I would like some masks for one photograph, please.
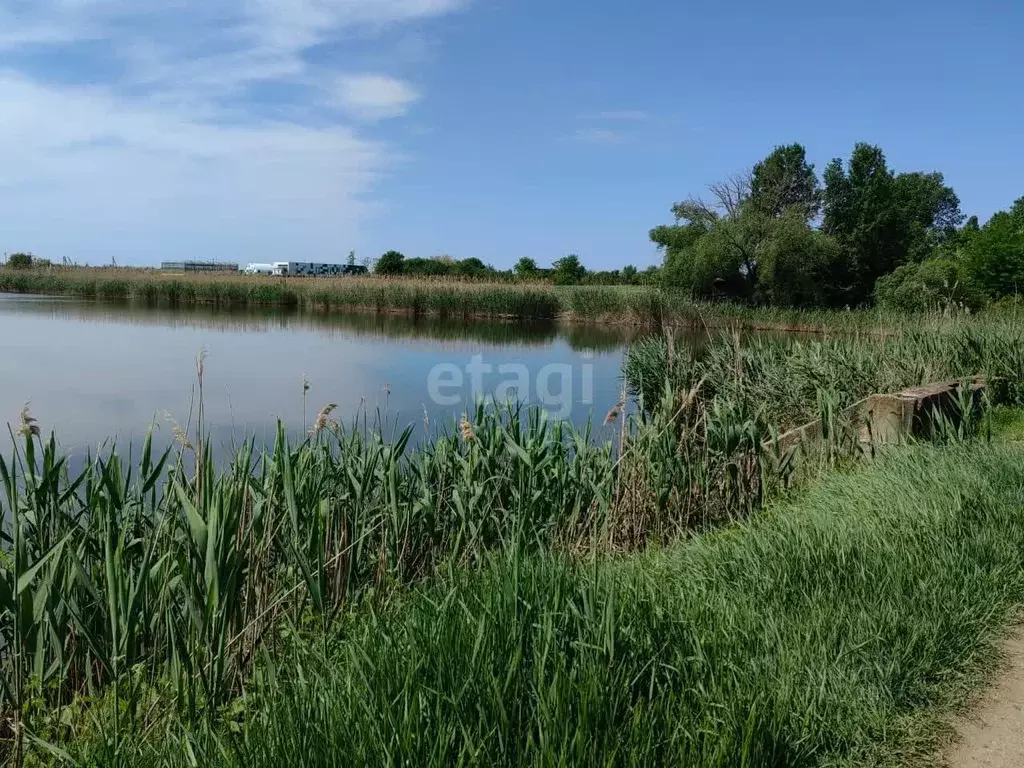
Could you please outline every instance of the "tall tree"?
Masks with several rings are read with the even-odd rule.
[[[877,147],[862,143],[856,145],[847,166],[839,159],[833,160],[825,170],[824,211],[823,230],[834,237],[849,250],[853,266],[848,297],[853,304],[870,300],[877,279],[909,261],[925,258],[946,237],[952,233],[963,219],[955,192],[945,184],[941,174],[908,173],[897,176],[889,169],[883,152]]]
[[[862,143],[856,145],[849,162],[848,172],[841,159],[834,159],[825,170],[824,211],[823,230],[851,250],[855,263],[857,285],[851,287],[854,300],[863,300],[868,297],[877,277],[890,271],[903,262],[903,247],[898,219],[893,208],[894,190],[894,176],[888,167],[883,152],[877,147]]]
[[[908,255],[908,260],[920,261],[932,255],[936,248],[955,237],[965,218],[961,211],[959,199],[952,188],[946,185],[943,175],[937,172],[930,173],[912,172],[900,174],[895,177],[895,204],[902,214],[906,228]]]
[[[997,213],[977,232],[973,234],[965,248],[964,258],[968,272],[974,282],[983,288],[990,296],[999,297],[1024,293],[1024,196],[1016,201],[1010,210]]]
[[[383,254],[378,260],[375,266],[375,273],[383,275],[401,275],[404,270],[404,266],[405,258],[403,254],[394,250],[390,250]]]
[[[810,228],[799,209],[791,208],[789,215],[773,219],[766,230],[764,240],[759,249],[756,294],[757,301],[771,305],[809,307],[833,306],[842,300],[841,288],[844,283],[846,264],[843,248],[831,237],[820,231]]]
[[[454,274],[466,277],[482,277],[494,271],[476,257],[471,257],[454,263]]]
[[[517,276],[525,279],[535,277],[539,271],[535,260],[528,257],[523,257],[518,260],[514,267],[514,271]]]
[[[672,209],[676,217],[676,224],[656,227],[650,231],[649,238],[663,251],[664,257],[663,268],[660,275],[664,286],[672,288],[692,288],[694,280],[691,248],[707,233],[709,226],[705,221],[680,218],[679,204]]]
[[[552,276],[557,285],[571,285],[580,283],[586,275],[586,270],[581,263],[579,257],[574,254],[570,254],[554,262],[552,266]]]
[[[813,166],[807,162],[805,149],[799,142],[789,145],[776,147],[771,154],[755,166],[752,172],[750,202],[763,215],[776,218],[785,215],[797,215],[807,223],[819,216],[822,200],[821,187]]]

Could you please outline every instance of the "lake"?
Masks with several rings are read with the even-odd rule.
[[[621,398],[623,352],[638,332],[625,328],[471,322],[368,314],[311,315],[278,310],[171,309],[61,298],[0,294],[4,354],[0,359],[0,420],[16,426],[26,401],[44,433],[55,430],[63,447],[77,457],[109,440],[138,443],[153,424],[156,444],[165,446],[173,440],[172,422],[185,427],[195,406],[198,355],[203,354],[205,425],[215,451],[221,454],[248,435],[271,444],[279,417],[294,436],[303,435],[326,403],[337,404],[335,415],[344,425],[364,416],[372,423],[377,414],[392,428],[413,425],[422,434],[428,418],[430,431],[453,422],[473,407],[478,397],[523,400],[582,426],[589,418],[599,428],[607,410]]]

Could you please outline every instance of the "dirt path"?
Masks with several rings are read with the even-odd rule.
[[[956,725],[961,739],[947,750],[946,761],[950,768],[1021,768],[1024,764],[1024,634],[1018,633],[1005,645],[1006,667],[970,714]]]

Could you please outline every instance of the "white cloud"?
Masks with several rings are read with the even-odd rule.
[[[575,134],[576,139],[584,142],[600,144],[616,144],[621,143],[627,140],[627,136],[620,132],[606,129],[592,128],[578,129]]]
[[[418,100],[420,96],[416,89],[404,82],[388,76],[368,74],[342,76],[338,81],[335,92],[336,103],[344,110],[364,120],[373,120],[397,117],[406,113],[411,104]]]
[[[180,247],[193,248],[205,255],[243,259],[297,249],[323,255],[338,253],[370,208],[362,199],[389,161],[387,148],[343,128],[317,129],[291,124],[226,125],[207,122],[203,115],[174,108],[126,105],[102,92],[46,87],[15,77],[0,77],[0,98],[6,107],[0,123],[0,196],[6,213],[2,232],[27,239],[7,246],[41,249],[30,239],[43,238],[56,258],[66,253],[117,253],[151,261]]]
[[[331,118],[325,107],[339,107],[350,117],[365,120],[403,115],[420,96],[417,87],[384,73],[346,74],[354,62],[313,59],[308,54],[314,46],[454,11],[469,0],[175,0],[0,0],[0,58],[25,64],[0,73],[0,208],[0,249],[32,249],[54,258],[116,252],[144,263],[190,250],[194,254],[256,260],[289,250],[327,257],[346,251],[361,223],[377,207],[370,201],[375,181],[394,165],[401,152]],[[84,43],[99,51],[103,66],[91,73],[88,62],[78,69],[88,86],[50,80],[48,65],[82,53]],[[287,107],[268,107],[252,97],[252,86],[274,85],[291,100]],[[4,52],[32,51],[32,57],[5,57]],[[337,84],[325,94],[324,81]]]
[[[650,120],[650,114],[646,112],[638,110],[614,110],[612,111],[604,111],[582,116],[581,119],[597,121],[624,122],[640,122]]]

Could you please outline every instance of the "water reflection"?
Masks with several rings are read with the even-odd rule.
[[[171,328],[190,328],[257,333],[279,330],[317,331],[326,334],[339,333],[393,339],[484,342],[489,344],[543,346],[561,338],[574,350],[613,350],[629,344],[641,332],[628,326],[565,325],[552,322],[510,322],[456,318],[438,318],[380,313],[310,313],[292,308],[232,308],[199,305],[185,310],[126,301],[84,301],[71,298],[16,295],[0,295],[0,312],[36,313],[69,320],[83,320],[121,325],[158,325]]]
[[[4,328],[0,361],[0,422],[15,422],[26,400],[45,431],[55,429],[62,444],[78,455],[114,438],[122,448],[141,439],[150,423],[157,424],[156,445],[169,445],[173,440],[172,421],[185,427],[196,396],[196,356],[206,349],[204,398],[207,430],[220,454],[250,434],[260,443],[272,443],[278,417],[299,437],[323,404],[337,404],[336,416],[346,424],[359,413],[397,426],[449,423],[474,406],[476,391],[511,393],[536,404],[541,395],[568,398],[566,417],[581,425],[592,418],[597,424],[620,395],[623,352],[638,332],[624,328],[476,322],[368,314],[313,315],[277,310],[173,309],[71,299],[0,295],[0,320]],[[449,386],[442,401],[431,391],[431,374],[440,366],[461,372],[457,386]],[[509,369],[522,372],[516,388],[508,389]]]

